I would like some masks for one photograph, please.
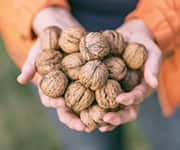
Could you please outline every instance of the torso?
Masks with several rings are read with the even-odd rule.
[[[81,24],[89,30],[92,31],[96,31],[100,30],[107,29],[115,28],[119,26],[123,23],[125,16],[129,13],[135,8],[138,1],[139,0],[69,0],[69,2],[71,6],[73,15],[79,20]]]

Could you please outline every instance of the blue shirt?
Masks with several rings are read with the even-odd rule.
[[[121,25],[124,21],[125,16],[126,16],[135,8],[138,1],[139,0],[69,0],[70,6],[71,4],[72,12],[73,14],[80,23],[89,31],[98,31],[106,29],[112,29],[116,28]]]

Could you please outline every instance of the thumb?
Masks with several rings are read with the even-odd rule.
[[[21,84],[25,84],[31,80],[33,78],[36,71],[35,68],[35,61],[36,57],[40,52],[40,43],[39,39],[38,39],[33,46],[29,51],[27,58],[23,66],[20,74],[17,78],[17,81]]]
[[[157,88],[158,84],[158,76],[160,67],[161,57],[161,52],[159,48],[152,42],[151,42],[149,46],[148,57],[148,58],[145,64],[144,73],[145,82],[151,87],[153,88]]]

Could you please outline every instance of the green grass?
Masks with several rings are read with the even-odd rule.
[[[33,93],[30,87],[30,85],[24,86],[19,85],[16,81],[16,76],[18,75],[19,71],[10,59],[7,54],[3,45],[0,40],[0,66],[1,64],[0,73],[0,150],[37,150],[41,149],[46,150],[57,150],[61,149],[60,144],[59,138],[56,132],[56,130],[53,124],[50,120],[47,115],[46,109],[41,106],[38,96]],[[135,123],[132,123],[125,126],[125,133],[124,138],[125,140],[126,150],[149,150],[148,146],[143,137],[139,129]]]

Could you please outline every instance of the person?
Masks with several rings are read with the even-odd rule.
[[[97,131],[87,134],[82,131],[90,132],[74,114],[66,107],[62,97],[54,100],[46,96],[39,90],[40,98],[44,106],[56,108],[59,120],[69,128],[80,132],[71,131],[60,123],[60,131],[63,136],[65,149],[80,149],[78,150],[101,149],[108,150],[115,146],[119,150],[122,143],[118,140],[121,138],[119,133],[121,130],[120,125],[136,119],[138,115],[139,106],[154,90],[158,88],[158,94],[160,98],[160,102],[165,116],[170,116],[179,104],[180,100],[180,86],[177,81],[180,81],[180,65],[179,61],[180,55],[178,48],[180,44],[180,0],[140,0],[104,0],[98,1],[93,0],[89,1],[77,0],[20,0],[1,0],[0,11],[0,30],[8,51],[10,55],[15,62],[21,69],[21,73],[17,79],[19,83],[24,84],[32,79],[34,83],[37,87],[39,78],[35,73],[35,69],[34,62],[37,55],[40,51],[40,45],[38,36],[46,27],[53,26],[57,26],[63,29],[71,27],[83,27],[88,30],[93,31],[97,31],[111,28],[117,30],[124,35],[127,41],[141,43],[148,49],[148,58],[144,66],[144,79],[140,85],[134,88],[132,92],[120,94],[117,98],[117,102],[128,106],[122,111],[114,113],[111,112],[106,114],[103,119],[111,125],[100,126],[99,131],[108,133],[101,133]],[[150,138],[154,141],[155,149],[159,150],[168,148],[167,144],[171,145],[175,144],[171,149],[177,150],[177,145],[179,148],[179,143],[176,139],[175,133],[169,130],[168,135],[163,132],[163,137],[155,130],[147,130],[147,133],[151,134]],[[145,109],[141,114],[146,116],[142,118],[141,124],[147,125],[147,121],[158,117],[155,112],[160,113],[154,110],[150,103],[148,106],[141,106]],[[165,130],[168,125],[172,127],[173,121],[168,120],[163,122],[157,129],[161,129],[167,121]],[[155,129],[158,124],[158,118],[149,128]],[[158,98],[155,93],[147,103]],[[173,131],[179,131],[179,127],[177,126]],[[169,139],[173,143],[163,142]],[[161,63],[161,56],[163,56],[163,60]],[[159,142],[162,138],[163,144]],[[177,118],[175,118],[177,125],[178,123]],[[148,107],[147,112],[145,107]]]

